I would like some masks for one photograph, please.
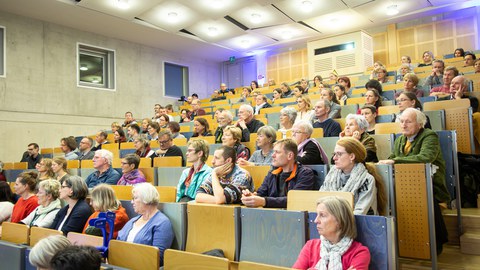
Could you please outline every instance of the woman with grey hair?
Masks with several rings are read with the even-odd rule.
[[[239,158],[237,161],[238,164],[242,166],[252,166],[267,165],[271,165],[272,161],[273,148],[273,144],[276,140],[276,132],[274,128],[270,126],[263,126],[257,131],[257,135],[256,144],[259,149],[254,152],[248,161],[243,158]]]
[[[31,227],[33,226],[49,228],[61,207],[61,201],[59,200],[60,182],[57,180],[50,179],[48,180],[44,180],[39,183],[37,195],[38,201],[39,206],[25,218],[20,222]]]
[[[297,117],[297,112],[295,108],[291,107],[284,107],[280,112],[280,128],[281,129],[277,130],[283,134],[282,139],[286,138],[287,132],[292,129],[293,125],[294,124]]]
[[[304,165],[319,164],[328,164],[328,158],[325,152],[316,139],[311,138],[313,131],[313,126],[308,122],[303,120],[294,124],[292,130],[292,136],[298,146],[298,155],[296,159],[300,163]]]
[[[35,245],[31,250],[29,256],[29,260],[32,265],[38,269],[50,269],[50,262],[53,256],[59,251],[71,245],[70,241],[66,237],[62,235],[53,235],[42,239],[38,242]]]
[[[50,228],[62,231],[64,235],[67,235],[69,231],[81,233],[87,220],[92,213],[91,208],[85,200],[88,194],[88,188],[85,181],[80,176],[69,176],[61,185],[59,198],[63,200],[67,203],[56,215],[54,220]]]
[[[149,141],[143,136],[138,136],[134,141],[134,145],[136,150],[135,154],[142,158],[147,157],[149,157],[154,154],[154,151],[150,149]]]
[[[363,115],[352,114],[348,114],[346,118],[345,130],[340,133],[339,137],[352,137],[360,141],[365,147],[367,152],[367,156],[364,162],[379,162],[376,154],[377,149],[376,148],[375,139],[366,132],[369,128],[369,124]]]
[[[158,247],[160,251],[160,265],[163,265],[163,257],[164,251],[170,247],[173,241],[174,234],[171,223],[167,217],[163,213],[158,210],[159,195],[155,187],[148,183],[141,183],[136,185],[135,185],[132,191],[132,202],[134,210],[139,215],[129,220],[125,226],[119,231],[117,240],[125,241],[133,243],[154,246]]]

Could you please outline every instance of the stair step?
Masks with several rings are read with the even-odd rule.
[[[480,231],[471,231],[464,233],[460,238],[460,244],[461,252],[465,254],[467,254],[480,255]]]

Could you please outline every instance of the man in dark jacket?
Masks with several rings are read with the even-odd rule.
[[[275,168],[268,173],[262,184],[258,189],[256,193],[252,193],[248,190],[243,190],[242,202],[245,206],[250,207],[283,208],[287,207],[287,194],[289,190],[314,190],[314,173],[311,169],[296,162],[297,152],[297,145],[293,139],[283,139],[275,143],[272,158],[272,164]]]
[[[240,128],[242,131],[242,137],[241,141],[244,142],[249,142],[250,140],[250,134],[252,133],[256,133],[260,127],[264,126],[264,123],[263,123],[258,120],[254,119],[254,111],[252,107],[252,106],[244,104],[239,108],[238,113],[239,120],[237,121],[236,126]]]
[[[155,153],[151,156],[153,162],[153,158],[158,157],[179,156],[181,157],[182,163],[182,167],[185,166],[185,160],[184,155],[182,151],[179,147],[174,145],[173,142],[172,134],[170,130],[164,130],[159,133],[158,137],[158,141],[160,148],[159,150],[155,151]]]

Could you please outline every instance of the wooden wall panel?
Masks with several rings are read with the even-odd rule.
[[[454,28],[453,21],[441,21],[443,22],[438,22],[436,26],[436,38],[438,39],[442,39],[446,38],[451,39],[454,35],[454,31],[453,33]]]
[[[308,69],[307,48],[298,50],[285,52],[274,55],[268,56],[267,67],[267,71],[268,79],[274,79],[277,85],[283,82],[292,82],[299,79],[308,77]]]
[[[433,26],[432,24],[428,24],[426,25],[420,26],[416,28],[416,41],[417,43],[430,42],[434,39],[434,31]]]

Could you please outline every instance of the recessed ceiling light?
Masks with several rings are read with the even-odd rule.
[[[302,11],[308,12],[312,11],[313,5],[311,1],[307,0],[303,1],[302,2]]]
[[[262,16],[260,14],[256,13],[252,13],[250,19],[252,23],[260,23],[262,19]]]
[[[285,39],[291,39],[292,37],[292,32],[290,31],[283,31],[282,34],[282,38]]]
[[[215,27],[208,27],[208,32],[206,33],[210,36],[217,36],[218,34],[218,29]]]
[[[173,12],[170,12],[167,14],[169,22],[175,23],[176,22],[179,20],[179,17],[177,12],[171,11]]]
[[[240,45],[242,48],[246,48],[250,47],[250,40],[245,39],[240,41]]]
[[[117,7],[121,9],[127,9],[131,6],[130,5],[128,0],[115,0],[116,4]]]
[[[399,13],[398,6],[396,5],[391,5],[387,7],[387,11],[386,14],[391,16],[395,15]]]

